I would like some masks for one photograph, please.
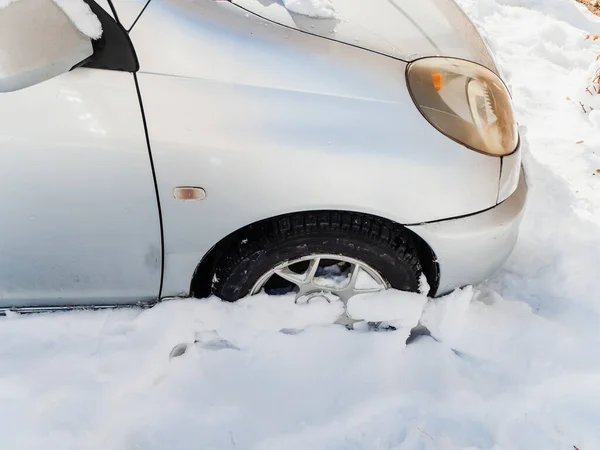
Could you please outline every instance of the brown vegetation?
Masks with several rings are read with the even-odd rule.
[[[575,0],[578,2],[584,5],[593,13],[600,16],[600,3],[599,1],[589,0]]]

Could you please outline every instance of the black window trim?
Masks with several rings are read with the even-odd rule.
[[[92,11],[99,19],[102,25],[103,31],[101,38],[92,41],[94,53],[89,59],[82,64],[83,67],[126,72],[135,73],[139,70],[139,62],[132,42],[126,29],[121,25],[111,0],[107,0],[115,17],[114,18],[93,0],[84,0],[90,7]]]

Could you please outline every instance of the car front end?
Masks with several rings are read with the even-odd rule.
[[[440,295],[447,293],[458,287],[479,282],[494,273],[507,259],[515,246],[527,196],[527,183],[521,161],[520,140],[509,91],[497,73],[477,63],[460,59],[441,57],[428,57],[411,62],[407,67],[407,87],[416,106],[430,124],[440,132],[470,150],[501,160],[496,205],[481,212],[409,227],[427,243],[435,254],[438,267],[434,288],[435,294]]]
[[[181,295],[193,274],[212,274],[210,261],[227,252],[233,242],[244,242],[257,224],[273,224],[290,214],[305,214],[304,224],[312,223],[312,213],[323,213],[332,229],[339,214],[354,214],[370,226],[381,219],[411,232],[432,251],[418,255],[434,295],[441,295],[462,286],[483,281],[503,263],[514,248],[526,198],[526,180],[521,174],[521,149],[510,96],[486,43],[453,0],[374,0],[367,5],[356,0],[336,0],[337,17],[318,19],[288,12],[281,3],[250,0],[184,2],[180,0],[153,2],[131,35],[141,62],[140,84],[149,123],[162,138],[152,144],[160,186],[167,186],[161,202],[168,239],[164,295]],[[208,194],[200,211],[172,201],[172,187],[194,184],[196,179]],[[189,238],[202,228],[202,238],[191,248]],[[166,110],[175,115],[164,121],[155,111]],[[175,47],[187,58],[175,58],[169,50]],[[340,249],[318,249],[321,255],[337,253]],[[253,291],[251,286],[230,298]],[[155,29],[166,30],[158,40]],[[291,260],[311,256],[294,254]],[[353,261],[361,255],[347,254]]]
[[[457,288],[481,282],[496,272],[510,256],[516,244],[519,232],[519,227],[525,210],[528,188],[525,172],[521,170],[517,188],[506,200],[487,210],[467,216],[409,226],[408,227],[428,244],[435,255],[437,270],[433,270],[429,280],[432,290],[431,294],[438,296],[446,294]]]

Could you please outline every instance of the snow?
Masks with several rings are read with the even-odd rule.
[[[97,16],[93,13],[88,4],[81,0],[53,0],[67,15],[80,31],[84,34],[93,39],[99,39],[102,35],[102,26]]]
[[[102,26],[97,16],[93,13],[88,4],[81,0],[53,0],[65,13],[71,20],[73,22],[80,32],[95,40],[100,38],[102,35]],[[18,0],[0,0],[0,9],[4,8]]]
[[[374,294],[363,294],[353,297],[349,302],[348,307],[348,311],[352,317],[372,322],[379,322],[384,321],[393,326],[399,328],[403,328],[409,331],[417,325],[422,314],[423,308],[427,301],[427,297],[419,294],[412,294],[389,290]]]
[[[276,298],[261,296],[232,304],[211,300],[166,302],[154,308],[9,317],[0,320],[0,434],[4,449],[152,450],[225,449],[287,450],[390,449],[398,450],[503,449],[587,450],[600,448],[600,217],[600,122],[596,113],[586,113],[574,99],[588,86],[600,45],[585,36],[600,34],[600,22],[568,0],[460,0],[461,5],[487,33],[510,83],[520,123],[531,194],[518,246],[503,270],[482,285],[464,288],[442,299],[428,300],[421,295],[392,292],[362,296],[351,301],[351,312],[395,317],[399,330],[394,332],[349,331],[332,323],[340,312],[339,303],[313,302],[298,307],[291,296]],[[410,328],[420,320],[432,333],[405,345]],[[169,355],[180,344],[185,350],[179,357]]]
[[[598,55],[595,60],[590,66],[587,71],[574,75],[573,85],[577,87],[567,99],[573,104],[579,105],[584,113],[590,113],[590,120],[595,124],[598,122],[600,110],[600,55]]]
[[[282,0],[284,7],[291,12],[298,14],[320,19],[331,19],[337,17],[336,11],[331,0]]]

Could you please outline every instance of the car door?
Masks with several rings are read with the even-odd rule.
[[[0,94],[0,307],[22,307],[129,304],[154,300],[159,297],[162,272],[161,229],[154,179],[134,73],[137,68],[137,61],[127,34],[108,14],[92,1],[86,1],[101,20],[104,31],[102,39],[94,44],[95,54],[87,64],[49,80],[17,91]]]

